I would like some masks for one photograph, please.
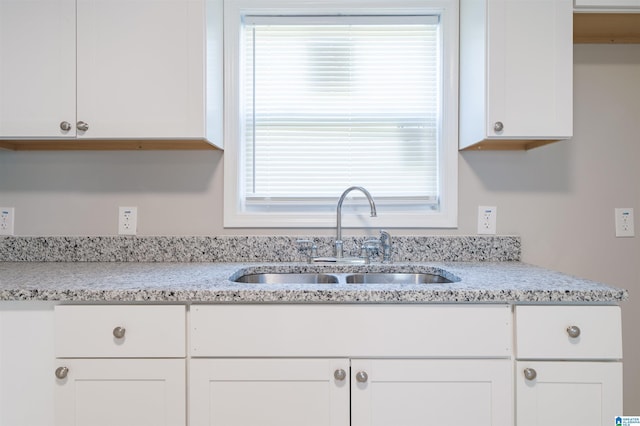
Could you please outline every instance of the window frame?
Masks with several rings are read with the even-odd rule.
[[[440,183],[440,209],[436,211],[413,210],[385,212],[383,203],[378,205],[378,218],[369,218],[367,202],[346,202],[343,207],[343,227],[430,228],[457,228],[458,108],[458,2],[454,0],[370,0],[323,0],[320,5],[318,0],[224,0],[224,79],[225,83],[224,98],[225,108],[224,131],[225,144],[224,163],[224,228],[325,228],[331,228],[336,226],[335,208],[311,211],[303,206],[288,212],[275,210],[248,211],[244,209],[241,140],[242,136],[241,69],[241,42],[243,17],[247,15],[400,15],[439,15],[442,26],[442,50],[443,54],[442,87],[442,104],[443,120],[441,125],[442,143],[439,151]],[[336,204],[341,194],[336,194]]]

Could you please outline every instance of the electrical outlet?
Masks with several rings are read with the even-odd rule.
[[[478,229],[477,233],[480,234],[491,235],[496,234],[496,225],[497,207],[493,206],[478,206]]]
[[[119,207],[119,222],[118,233],[121,235],[136,235],[137,231],[137,207]]]
[[[615,208],[615,223],[616,237],[634,237],[634,221],[633,208]]]
[[[14,225],[15,215],[13,207],[0,207],[0,235],[14,235]]]

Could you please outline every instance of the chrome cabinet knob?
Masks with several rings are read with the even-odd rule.
[[[504,126],[502,122],[499,121],[494,123],[494,131],[497,132],[501,132],[504,128]]]
[[[118,326],[113,329],[113,336],[118,339],[121,339],[125,337],[126,329]]]
[[[523,372],[524,375],[526,379],[531,381],[532,380],[536,379],[537,375],[537,373],[535,369],[531,368],[525,368]]]
[[[82,121],[78,121],[76,126],[79,131],[86,131],[89,129],[89,125],[86,122]]]
[[[368,380],[368,375],[366,372],[362,371],[361,371],[357,373],[356,374],[356,380],[361,383],[366,383]]]
[[[63,131],[67,131],[71,130],[72,126],[71,123],[67,122],[68,121],[64,121],[60,123],[60,129]]]
[[[334,378],[339,381],[341,381],[345,380],[346,376],[346,374],[345,370],[341,369],[337,369],[334,373]]]
[[[576,326],[569,326],[566,330],[568,334],[571,338],[576,338],[580,336],[581,332],[580,328]]]
[[[58,367],[55,371],[55,376],[59,379],[64,379],[67,377],[69,370],[67,367]]]

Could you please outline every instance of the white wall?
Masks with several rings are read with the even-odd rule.
[[[498,233],[522,235],[524,261],[630,289],[631,300],[623,305],[625,348],[625,412],[629,415],[640,415],[640,342],[634,329],[640,317],[640,221],[636,220],[637,237],[628,239],[614,238],[613,211],[614,207],[634,207],[640,217],[640,155],[640,46],[580,45],[575,47],[575,86],[574,139],[525,152],[469,152],[460,154],[459,228],[455,230],[391,230],[396,234],[475,234],[477,205],[498,205]],[[117,231],[117,207],[127,205],[139,206],[139,235],[309,234],[332,235],[334,230],[235,230],[222,228],[222,152],[59,152],[23,153],[0,151],[0,206],[16,207],[15,231],[19,235],[115,235]]]

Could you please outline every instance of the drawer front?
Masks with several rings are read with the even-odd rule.
[[[619,306],[516,306],[516,356],[520,359],[622,359],[622,350],[621,314]]]
[[[161,358],[184,357],[186,350],[186,315],[184,306],[106,306],[102,305],[74,306],[64,305],[55,307],[55,346],[56,358],[117,358],[156,357]]]
[[[191,307],[191,357],[376,357],[510,357],[512,352],[512,315],[510,307],[504,305],[252,305],[196,305]]]

